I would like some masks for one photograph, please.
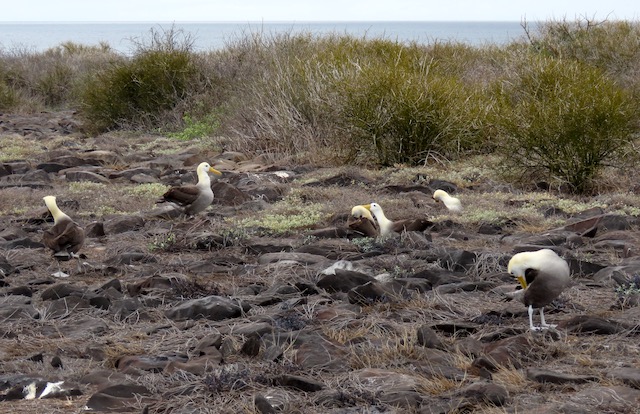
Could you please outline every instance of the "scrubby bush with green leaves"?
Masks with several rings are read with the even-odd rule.
[[[582,193],[589,191],[594,180],[607,163],[612,163],[635,137],[637,118],[637,105],[628,93],[597,68],[574,61],[531,55],[519,61],[519,67],[510,79],[501,82],[498,94],[502,103],[496,122],[501,126],[502,136],[500,151],[510,172],[514,172],[531,179],[551,180],[558,179],[567,184],[573,192]]]
[[[640,26],[637,22],[617,20],[613,21],[582,18],[574,20],[563,19],[540,22],[533,26],[527,23],[523,25],[527,34],[529,43],[539,53],[545,56],[573,60],[597,67],[616,79],[622,85],[640,93]]]
[[[431,51],[419,45],[381,39],[364,39],[346,35],[315,38],[303,35],[276,37],[251,48],[267,56],[259,74],[238,91],[233,109],[234,116],[222,125],[230,132],[243,137],[247,147],[339,163],[387,165],[398,163],[421,163],[431,154],[449,157],[486,145],[484,116],[487,106],[480,87],[462,80],[449,66],[440,68],[438,58],[431,55]],[[451,46],[465,57],[470,51],[466,45]]]
[[[6,110],[12,108],[16,104],[17,100],[16,94],[14,90],[9,86],[7,84],[4,80],[0,78],[0,110]]]
[[[161,33],[153,32],[150,44],[141,44],[136,54],[130,59],[116,62],[109,68],[100,72],[87,81],[82,96],[82,104],[83,114],[92,130],[96,132],[123,127],[142,127],[152,128],[161,125],[163,118],[184,100],[189,98],[193,85],[196,81],[198,73],[192,50],[192,41],[188,38],[180,39],[174,30]]]
[[[427,54],[411,61],[403,62],[401,49],[398,54],[368,65],[355,69],[354,78],[344,82],[345,101],[343,109],[347,124],[351,126],[352,148],[368,154],[368,149],[374,149],[373,158],[376,164],[391,165],[398,163],[419,164],[431,156],[454,158],[462,153],[481,149],[475,145],[483,141],[484,129],[482,124],[487,106],[479,88],[463,83],[457,74],[442,73]]]

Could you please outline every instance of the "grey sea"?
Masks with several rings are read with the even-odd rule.
[[[347,34],[368,39],[381,38],[402,42],[416,42],[426,44],[436,42],[454,41],[476,46],[507,43],[523,36],[524,30],[519,22],[406,22],[378,21],[373,22],[195,22],[77,23],[38,23],[0,22],[0,51],[24,50],[40,52],[67,42],[89,45],[108,44],[114,49],[124,54],[131,54],[140,43],[150,39],[152,31],[160,33],[170,30],[176,30],[189,35],[193,43],[195,51],[209,51],[223,48],[231,42],[249,34],[271,35],[281,33],[291,33],[304,32],[320,36],[330,34]]]

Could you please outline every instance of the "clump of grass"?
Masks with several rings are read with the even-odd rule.
[[[159,197],[163,194],[168,190],[168,186],[160,183],[145,183],[125,188],[125,193],[132,196],[145,198],[152,199]]]
[[[324,215],[324,205],[321,203],[308,203],[303,200],[299,191],[293,191],[282,200],[274,204],[272,208],[257,218],[247,218],[239,220],[234,220],[234,225],[243,229],[255,228],[258,232],[273,235],[282,235],[287,234],[293,231],[298,231],[311,228],[321,221]]]
[[[293,231],[311,228],[319,222],[323,216],[322,209],[322,205],[314,204],[305,207],[289,214],[281,214],[277,213],[264,215],[259,219],[243,219],[237,224],[243,228],[256,227],[259,231],[274,235],[280,235],[287,234]]]
[[[0,152],[0,161],[15,161],[28,159],[32,159],[39,154],[43,153],[44,150],[35,145],[29,145],[24,138],[16,134],[0,136],[0,147],[3,149]]]
[[[72,193],[77,194],[96,193],[100,193],[104,192],[105,188],[107,187],[106,184],[99,183],[88,181],[80,181],[74,182],[69,183],[68,191]]]

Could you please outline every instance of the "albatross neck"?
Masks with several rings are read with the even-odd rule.
[[[201,187],[205,188],[210,187],[211,183],[210,177],[209,176],[207,172],[202,170],[198,170],[197,174],[198,176],[198,181],[196,185],[199,187]]]
[[[55,199],[47,198],[45,198],[45,203],[47,207],[52,215],[54,219],[54,223],[56,224],[60,222],[62,220],[66,219],[70,220],[70,217],[68,216],[59,209],[56,203]]]
[[[373,212],[379,225],[380,229],[380,234],[385,235],[391,232],[391,227],[393,223],[385,216],[384,212],[380,209]]]

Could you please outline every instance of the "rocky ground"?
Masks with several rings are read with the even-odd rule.
[[[541,208],[540,198],[554,202],[555,195],[527,195],[477,176],[456,182],[420,169],[361,170],[320,168],[269,162],[269,156],[252,158],[202,145],[135,133],[83,137],[71,112],[0,116],[0,314],[4,323],[0,329],[0,411],[19,413],[141,412],[156,413],[459,413],[636,413],[640,404],[639,222],[631,205],[621,209],[610,203],[566,212],[561,202]],[[546,311],[547,320],[559,327],[541,332],[529,332],[526,308],[504,295],[517,287],[505,266],[515,251],[553,248],[571,264],[573,283]],[[153,202],[167,185],[195,182],[194,166],[205,159],[224,173],[212,183],[216,197],[211,208],[194,218],[159,218]],[[351,206],[374,201],[393,208],[386,213],[391,219],[422,216],[435,222],[429,230],[376,239],[364,238],[344,226]],[[88,236],[79,261],[56,262],[41,243],[42,232],[53,224],[41,199],[45,195],[57,195],[60,208],[83,225]],[[466,212],[451,216],[430,198],[434,188],[448,188],[462,199]],[[474,218],[470,204],[483,204],[497,219]],[[533,224],[517,211],[525,210],[542,220]]]

